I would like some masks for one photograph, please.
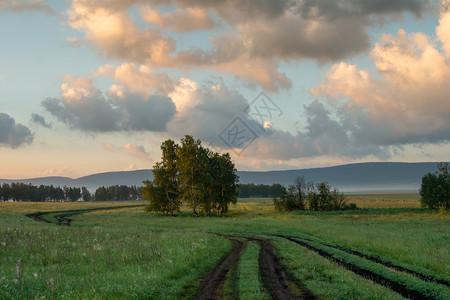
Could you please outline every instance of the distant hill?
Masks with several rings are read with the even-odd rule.
[[[285,185],[291,184],[297,176],[304,176],[307,181],[319,182],[326,181],[332,186],[344,192],[353,193],[384,193],[391,192],[395,193],[408,192],[414,193],[419,191],[422,176],[427,173],[437,171],[437,163],[416,163],[379,162],[375,163],[364,163],[350,164],[331,167],[279,171],[237,171],[241,183],[269,184],[278,183]],[[154,179],[150,169],[145,170],[114,172],[95,174],[75,179],[64,177],[48,177],[27,179],[11,180],[0,179],[0,184],[4,183],[21,182],[28,184],[39,185],[69,186],[78,187],[84,186],[93,191],[101,186],[122,185],[132,185],[141,186],[143,180]]]

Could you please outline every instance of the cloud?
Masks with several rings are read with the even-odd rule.
[[[307,0],[299,1],[277,0],[268,1],[250,0],[205,1],[195,0],[108,1],[108,5],[101,1],[91,1],[73,0],[71,8],[68,13],[70,26],[84,33],[84,40],[108,58],[114,58],[122,62],[143,64],[154,67],[191,68],[202,68],[232,74],[252,84],[258,84],[268,90],[273,91],[291,87],[291,80],[278,70],[280,63],[294,60],[313,59],[320,63],[333,62],[356,55],[369,49],[368,27],[380,22],[385,22],[405,12],[410,12],[418,17],[431,6],[427,0],[395,1],[378,0],[364,1],[351,0],[329,1],[315,1]],[[210,45],[203,47],[195,47],[188,49],[177,48],[177,39],[168,33],[198,30],[208,30]],[[137,16],[127,13],[133,5],[141,9],[141,14]],[[149,26],[137,26],[143,22]],[[158,7],[164,7],[163,13]]]
[[[54,168],[46,169],[42,172],[38,174],[41,176],[58,176],[65,175],[72,172],[72,170],[67,166],[62,167],[64,168]]]
[[[442,44],[444,50],[448,58],[450,58],[450,5],[450,1],[447,0],[442,2],[441,15],[440,22],[439,20],[439,25],[436,30],[436,33],[438,37]]]
[[[125,144],[121,146],[114,146],[113,144],[109,143],[105,143],[104,146],[105,149],[111,152],[118,152],[125,153],[129,155],[137,158],[146,162],[151,162],[150,155],[150,154],[146,152],[145,148],[142,146],[135,145],[131,144]]]
[[[303,129],[293,133],[272,128],[266,130],[258,134],[258,138],[249,145],[240,155],[242,159],[265,159],[278,160],[283,162],[287,160],[302,158],[326,156],[334,156],[360,158],[369,155],[373,155],[380,158],[386,158],[389,154],[385,148],[378,145],[360,145],[353,142],[346,125],[337,120],[334,112],[326,108],[323,103],[316,100],[304,107],[306,121],[306,125]]]
[[[340,122],[345,128],[351,138],[351,142],[364,146],[375,145],[382,146],[415,143],[436,143],[450,140],[450,108],[449,104],[450,86],[450,64],[447,38],[450,34],[449,11],[444,9],[441,14],[440,25],[435,29],[442,45],[444,52],[439,51],[438,44],[422,33],[418,33],[407,35],[404,30],[399,30],[397,36],[383,35],[370,53],[378,72],[374,73],[343,62],[334,65],[326,75],[325,82],[310,91],[314,96],[326,98],[330,104],[337,108]]]
[[[47,4],[45,0],[31,0],[27,1],[21,0],[0,0],[0,9],[4,9],[10,11],[17,12],[38,11],[53,15],[55,14],[55,12],[51,7],[49,4]]]
[[[169,59],[168,54],[172,53],[175,49],[175,41],[155,28],[148,28],[142,31],[130,17],[127,12],[128,8],[126,0],[123,5],[117,4],[114,7],[114,0],[109,4],[104,6],[96,1],[88,2],[80,0],[73,0],[71,9],[68,12],[69,20],[68,22],[71,27],[84,33],[85,39],[103,55],[109,58],[116,59],[143,64],[144,63],[155,65],[165,65],[169,63]]]
[[[250,119],[245,109],[248,105],[247,100],[236,90],[228,88],[224,83],[210,83],[204,86],[200,86],[195,82],[185,78],[179,81],[179,83],[173,92],[169,95],[173,100],[177,108],[177,113],[171,122],[169,122],[167,132],[171,135],[179,137],[189,134],[206,142],[212,142],[218,146],[225,146],[224,142],[220,139],[219,135],[236,117],[240,117],[244,122],[254,130],[257,130],[258,126],[254,120]]]
[[[176,9],[175,11],[163,13],[146,5],[141,11],[142,19],[149,24],[154,24],[165,30],[177,32],[183,32],[197,30],[207,30],[211,29],[215,26],[214,22],[207,12],[203,9],[195,7],[184,9]]]
[[[44,117],[38,114],[32,113],[31,116],[31,122],[37,124],[38,124],[46,128],[52,128],[52,124],[51,123],[47,123]]]
[[[50,113],[60,121],[65,123],[71,128],[89,132],[135,131],[164,131],[167,123],[175,113],[175,107],[172,101],[169,97],[156,95],[144,96],[130,91],[125,87],[118,85],[114,85],[107,91],[108,99],[104,97],[101,91],[93,85],[92,79],[80,77],[65,76],[66,82],[61,85],[61,98],[49,98],[42,101],[42,106]]]
[[[125,63],[115,68],[113,75],[114,81],[124,85],[132,92],[139,93],[148,97],[152,94],[157,93],[162,94],[166,94],[173,90],[175,84],[173,79],[171,79],[166,73],[157,73],[151,68],[145,65],[141,65],[137,66],[133,64]]]
[[[15,119],[4,113],[0,113],[0,146],[13,148],[17,148],[33,142],[34,136],[29,129],[25,126],[21,124],[16,124]]]
[[[59,120],[65,123],[72,128],[94,132],[98,132],[115,131],[119,130],[120,113],[104,98],[100,90],[93,86],[92,80],[88,78],[65,76],[66,82],[61,85],[61,98],[48,98],[43,101],[42,105],[45,109]]]
[[[170,97],[159,95],[154,95],[144,98],[138,94],[130,92],[120,86],[114,85],[108,90],[107,94],[111,102],[116,105],[121,117],[119,124],[121,130],[138,131],[165,131],[167,123],[172,119],[176,112],[176,108]]]

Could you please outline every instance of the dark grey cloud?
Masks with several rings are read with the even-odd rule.
[[[242,154],[245,157],[249,157],[265,159],[288,160],[293,159],[310,157],[331,156],[360,158],[371,155],[384,159],[388,158],[390,154],[385,145],[381,145],[374,142],[370,142],[363,144],[354,138],[354,132],[348,127],[346,123],[339,119],[337,112],[333,112],[328,109],[320,102],[316,100],[308,105],[304,106],[304,114],[306,123],[305,127],[295,133],[274,129],[265,130]]]
[[[100,90],[93,86],[91,79],[66,77],[68,82],[62,85],[62,94],[60,98],[48,98],[42,101],[41,105],[51,114],[59,120],[67,125],[71,128],[89,132],[135,131],[161,131],[165,130],[167,122],[172,118],[176,111],[174,103],[169,97],[154,95],[147,97],[122,89],[108,92],[109,99],[105,98],[102,94]]]
[[[221,140],[219,136],[222,131],[228,127],[237,116],[253,130],[260,130],[256,122],[249,117],[245,110],[248,105],[247,101],[238,91],[229,88],[221,83],[217,84],[209,83],[209,84],[184,94],[185,99],[188,104],[180,110],[172,121],[168,125],[168,133],[177,137],[181,137],[187,134],[190,134],[208,143],[211,142],[217,146],[226,147],[226,144]]]
[[[297,1],[296,12],[300,14],[305,19],[313,19],[322,18],[331,21],[342,18],[367,17],[365,16],[375,15],[396,14],[406,12],[410,12],[420,17],[424,12],[432,7],[432,1],[426,0],[398,0],[394,1],[386,0],[366,0],[362,1],[358,0],[338,0],[334,1],[322,0],[304,0],[302,1]]]
[[[370,43],[367,31],[369,27],[409,12],[419,17],[433,5],[430,0],[400,0],[396,1],[380,0],[339,0],[335,1],[317,0],[228,0],[222,1],[194,0],[106,1],[88,1],[74,0],[70,12],[70,25],[85,34],[85,39],[107,57],[118,59],[124,61],[163,67],[176,67],[182,69],[200,67],[233,74],[252,84],[256,83],[271,91],[288,88],[292,85],[285,74],[280,73],[278,69],[280,63],[294,60],[311,59],[321,63],[333,62],[354,56],[369,49]],[[190,49],[178,49],[176,40],[164,31],[154,27],[140,28],[127,12],[132,5],[148,5],[155,9],[160,5],[166,7],[203,9],[208,15],[212,15],[222,27],[217,30],[217,25],[210,33],[210,47],[194,47]],[[95,14],[97,9],[110,12],[115,24],[115,32],[109,32],[100,26],[102,21],[97,16],[90,18],[90,13]],[[169,28],[174,25],[169,22],[162,28]],[[179,29],[190,31],[188,27]]]
[[[16,124],[15,119],[4,113],[0,113],[0,146],[8,147],[13,148],[17,148],[24,145],[33,143],[34,136],[29,129],[25,126],[21,124]]]
[[[32,123],[40,125],[46,128],[52,128],[52,124],[47,122],[44,117],[38,114],[32,113],[31,116],[31,121]]]
[[[168,122],[172,119],[176,112],[176,108],[170,97],[159,95],[152,95],[144,99],[141,95],[127,92],[119,97],[117,94],[112,93],[108,93],[109,98],[113,104],[117,105],[117,110],[120,114],[121,118],[119,122],[119,126],[121,130],[142,131],[165,131]]]
[[[0,9],[16,12],[22,12],[37,11],[46,13],[52,15],[56,14],[50,5],[44,0],[28,0],[30,1],[22,0],[0,0]]]

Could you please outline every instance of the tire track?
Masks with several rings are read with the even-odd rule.
[[[398,293],[404,297],[411,299],[424,300],[430,300],[434,298],[415,290],[413,290],[402,284],[375,273],[369,270],[361,268],[355,265],[338,258],[334,257],[327,252],[321,249],[315,247],[303,241],[297,240],[290,236],[280,235],[274,235],[280,237],[295,243],[310,250],[315,252],[321,256],[335,262],[345,268],[354,273],[372,281],[379,284],[384,286]]]
[[[73,210],[53,211],[41,212],[26,214],[26,216],[35,220],[35,221],[42,222],[59,225],[60,226],[70,226],[73,220],[69,217],[76,215],[85,213],[90,212],[102,210],[109,210],[134,207],[140,207],[144,205],[123,205],[125,206],[120,206],[104,207],[87,209]],[[50,221],[44,217],[46,215],[51,215],[52,213],[57,221],[55,222]]]
[[[437,283],[445,286],[450,287],[450,283],[444,280],[439,279],[433,276],[428,275],[424,274],[418,272],[401,266],[388,261],[383,260],[378,257],[370,255],[360,252],[353,250],[348,249],[340,246],[328,244],[328,243],[310,239],[301,236],[301,239],[309,241],[318,243],[331,248],[337,249],[350,254],[360,257],[396,270],[402,272],[410,274],[425,281]],[[300,237],[290,236],[288,237],[294,238],[298,238]]]
[[[223,295],[222,289],[226,281],[227,273],[237,266],[241,254],[249,241],[256,241],[260,246],[260,250],[258,258],[259,270],[261,280],[264,286],[271,295],[273,299],[284,299],[288,300],[293,299],[306,299],[304,300],[316,299],[313,293],[308,289],[293,275],[283,266],[275,252],[275,247],[266,239],[254,237],[250,237],[235,235],[225,235],[214,233],[215,234],[229,239],[237,245],[230,252],[224,260],[220,262],[216,268],[204,279],[200,290],[195,299],[220,299]]]
[[[242,252],[248,243],[236,238],[227,237],[234,245],[233,249],[229,253],[213,270],[212,272],[203,279],[199,292],[194,299],[198,300],[215,299],[221,299],[223,296],[223,287],[226,281],[227,274],[234,268],[236,267]]]
[[[248,239],[257,241],[260,245],[260,252],[258,261],[259,265],[260,274],[264,285],[270,293],[273,299],[316,299],[312,292],[308,289],[283,266],[278,258],[275,254],[275,248],[267,239],[249,238]],[[292,282],[296,287],[295,291],[288,286],[287,282]]]

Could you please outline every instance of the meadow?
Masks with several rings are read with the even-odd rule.
[[[141,202],[55,203],[0,203],[0,299],[200,299],[213,290],[213,295],[226,299],[266,299],[279,298],[290,293],[299,297],[325,299],[450,299],[450,218],[448,213],[421,209],[417,195],[350,195],[349,200],[361,209],[335,212],[300,212],[282,213],[275,211],[270,199],[240,199],[225,216],[194,218],[186,209],[175,217],[167,217],[157,213],[145,213]],[[60,217],[60,211],[70,212],[71,226],[55,226]],[[211,285],[207,281],[220,266],[224,268],[226,276]],[[25,215],[37,212],[54,212],[41,216],[51,223],[39,222]],[[275,273],[280,274],[279,278],[273,278]]]

